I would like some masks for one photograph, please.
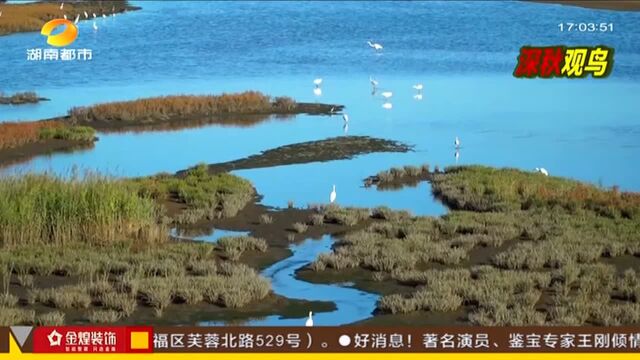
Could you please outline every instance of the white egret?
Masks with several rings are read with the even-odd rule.
[[[549,176],[549,175],[548,171],[544,168],[535,168],[535,171],[540,173],[544,175],[545,176]]]
[[[66,21],[67,20],[67,16],[68,15],[64,14],[63,17]]]
[[[388,102],[386,102],[381,106],[385,109],[388,109],[386,110],[392,109],[393,106],[392,103]]]
[[[317,78],[313,81],[316,87],[318,87],[322,84],[323,80],[322,78]]]
[[[312,327],[314,326],[313,321],[312,315],[312,311],[309,311],[308,319],[306,320],[305,325],[307,327]]]
[[[59,9],[62,10],[63,10],[64,6],[64,2],[62,2]]]
[[[378,86],[379,82],[370,76],[369,79],[371,84],[375,89]]]
[[[85,18],[88,18],[88,14],[85,10],[84,13]]]
[[[108,17],[104,14],[102,14],[103,19],[104,18],[106,18]]]
[[[417,93],[419,94],[416,94],[412,97],[416,100],[422,100],[423,98],[423,94],[421,93]]]
[[[334,186],[333,184],[333,189],[331,193],[330,194],[330,203],[334,203],[337,197],[336,188],[335,184]]]
[[[93,27],[94,31],[97,31],[98,29],[98,27],[95,21],[93,23]]]
[[[78,13],[74,21],[74,24],[78,24],[80,17],[80,16]]]
[[[349,122],[349,118],[348,114],[344,113],[342,117],[345,123],[348,123]]]
[[[383,49],[383,46],[381,44],[377,43],[372,43],[371,41],[367,41],[367,42],[369,46],[377,51],[379,51]]]
[[[94,13],[92,13],[93,18],[95,19],[96,18],[96,14]]]
[[[458,150],[455,151],[455,156],[454,154],[456,163],[457,165],[458,161],[458,160],[460,156],[460,154]]]
[[[455,148],[458,149],[460,148],[461,143],[458,137],[456,135],[454,142]]]
[[[382,92],[381,95],[383,97],[386,99],[388,99],[392,97],[393,95],[394,94],[390,91],[384,91],[386,92]]]
[[[313,91],[315,96],[321,96],[322,94],[322,89],[319,87],[315,87]]]

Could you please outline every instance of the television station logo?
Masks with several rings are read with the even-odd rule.
[[[27,49],[27,61],[47,61],[45,62],[60,61],[66,62],[73,61],[87,61],[92,60],[93,54],[91,49],[81,48],[66,48],[75,42],[79,34],[78,27],[72,22],[66,19],[54,19],[44,24],[41,30],[41,34],[47,38],[47,43],[54,48],[39,48]],[[55,30],[64,27],[62,31],[54,34]]]
[[[561,46],[550,46],[546,47],[532,46],[525,46],[521,47],[517,65],[513,74],[515,78],[585,78],[589,74],[596,79],[607,77],[611,73],[613,66],[613,61],[614,49],[603,45],[590,47],[584,46],[571,47]]]

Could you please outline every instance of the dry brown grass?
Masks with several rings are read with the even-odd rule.
[[[203,95],[199,96],[187,95],[167,96],[101,104],[86,107],[72,108],[69,112],[71,120],[84,123],[99,122],[114,124],[132,123],[141,124],[161,123],[177,119],[182,119],[192,116],[206,116],[230,114],[257,114],[286,113],[294,110],[296,102],[292,99],[279,97],[274,99],[257,91],[248,91],[240,93],[213,95]],[[227,122],[236,123],[240,120],[236,118],[220,118],[218,122],[222,123]]]
[[[39,141],[40,139],[40,134],[43,129],[59,128],[64,126],[60,121],[41,121],[39,122],[21,122],[16,123],[10,122],[4,123],[0,123],[0,149],[12,148]]]
[[[2,4],[0,7],[2,11],[2,15],[0,18],[0,35],[5,35],[20,32],[40,31],[42,27],[47,21],[58,18],[62,18],[66,14],[68,18],[73,19],[76,15],[82,13],[85,9],[90,13],[95,12],[100,15],[103,13],[109,14],[114,7],[116,12],[121,12],[128,6],[126,1],[87,1],[80,3],[66,2],[63,10],[59,10],[60,2],[40,2],[24,4]],[[83,15],[80,19],[84,20]]]

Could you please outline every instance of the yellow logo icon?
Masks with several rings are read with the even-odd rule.
[[[41,32],[42,35],[47,36],[47,44],[58,47],[63,47],[69,45],[75,41],[78,35],[78,30],[75,24],[69,20],[63,19],[55,19],[48,22],[42,27]],[[57,28],[64,24],[65,28],[60,34],[51,35],[53,31]]]

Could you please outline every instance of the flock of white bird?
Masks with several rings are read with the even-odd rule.
[[[386,90],[380,93],[380,94],[385,100],[382,107],[386,109],[392,109],[393,106],[390,100],[393,96],[393,92]],[[418,100],[422,100],[423,96],[424,85],[421,83],[417,83],[411,87],[417,92],[414,95],[414,99]],[[455,136],[454,145],[455,152],[454,156],[457,163],[460,156],[461,142],[458,136]],[[316,78],[313,82],[315,86],[314,93],[318,96],[322,94],[321,86],[323,81],[323,78]],[[372,87],[372,94],[375,95],[380,82],[371,76],[370,75],[369,80]],[[367,44],[377,52],[381,52],[384,47],[379,43],[375,43],[369,40]],[[337,198],[336,185],[334,184],[329,197],[330,203],[334,203]],[[349,117],[347,113],[343,112],[342,116],[344,124],[345,133],[348,131]],[[550,172],[544,168],[540,168],[536,167],[534,171],[548,177]],[[310,311],[307,326],[313,326],[312,314]],[[334,108],[329,112],[334,113]]]
[[[93,22],[92,27],[94,31],[98,31],[99,27],[96,21],[99,17],[101,17],[105,19],[109,17],[109,16],[103,13],[99,16],[94,12],[91,13],[93,20],[94,18]],[[74,20],[74,24],[77,25],[79,22],[81,18],[81,14],[77,14]],[[87,11],[83,11],[84,19],[89,19],[90,17],[88,12]],[[116,15],[115,7],[112,7],[111,17],[115,17]],[[64,3],[63,1],[60,5],[59,9],[64,12]],[[63,15],[63,16],[65,20],[68,20],[66,14]],[[0,17],[2,13],[0,10]]]

